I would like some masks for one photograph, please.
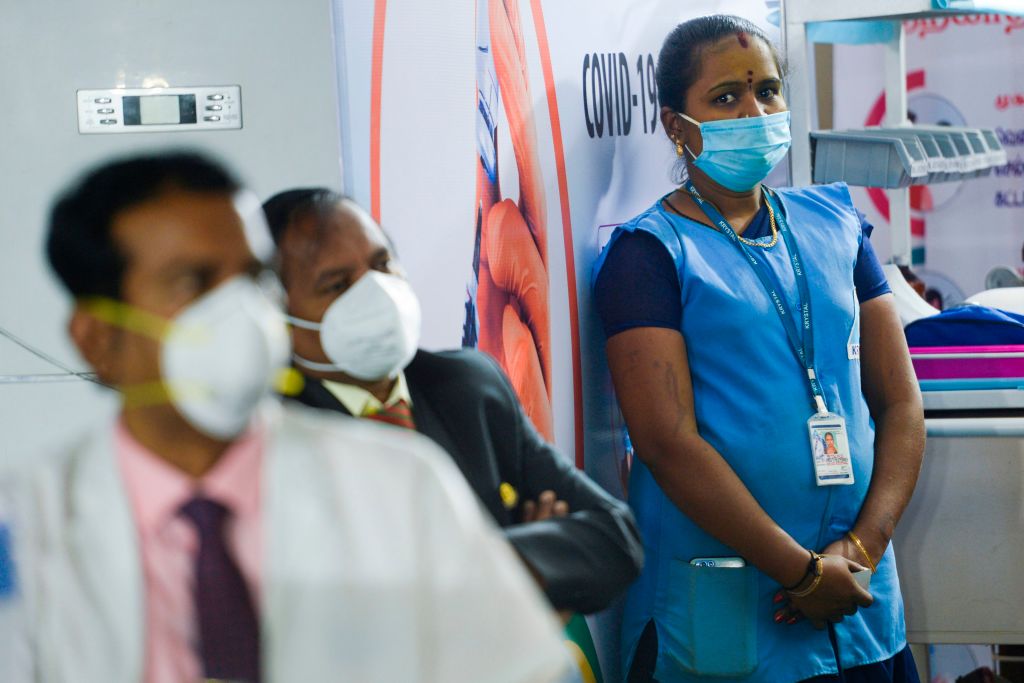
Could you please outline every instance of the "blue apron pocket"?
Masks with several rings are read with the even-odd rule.
[[[756,623],[757,573],[754,567],[731,568],[694,566],[685,560],[673,559],[669,568],[665,623],[661,624],[665,651],[684,670],[703,675],[736,677],[751,674],[757,667]]]

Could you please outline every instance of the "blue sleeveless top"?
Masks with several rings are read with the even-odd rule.
[[[660,202],[616,230],[608,247],[625,231],[645,230],[659,239],[671,255],[678,273],[684,312],[681,333],[685,339],[699,432],[729,464],[769,516],[803,546],[819,551],[851,530],[865,498],[873,469],[874,428],[861,388],[859,352],[859,316],[853,274],[862,235],[860,221],[845,183],[777,191],[809,278],[815,345],[815,364],[829,410],[845,417],[853,463],[855,484],[817,487],[806,421],[815,412],[805,372],[797,360],[773,304],[746,259],[723,233],[663,209]],[[805,619],[793,625],[775,624],[772,598],[781,586],[752,566],[736,569],[691,566],[691,559],[738,556],[678,511],[640,460],[633,460],[628,497],[643,534],[647,561],[641,576],[629,592],[623,620],[622,647],[627,669],[644,626],[653,619],[659,636],[655,678],[662,683],[707,680],[781,683],[837,672],[837,662],[827,631],[816,631]],[[891,544],[870,581],[875,603],[834,626],[843,669],[888,659],[906,646],[903,608]],[[799,310],[797,288],[785,242],[781,239],[770,249],[754,248],[781,284],[791,310]],[[607,253],[607,247],[595,264],[595,278]]]

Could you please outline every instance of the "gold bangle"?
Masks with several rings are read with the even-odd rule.
[[[807,588],[802,591],[787,590],[790,596],[799,598],[807,596],[814,592],[822,581],[823,573],[823,562],[824,556],[812,552],[814,563],[814,578],[812,582]]]
[[[877,572],[877,567],[861,541],[851,529],[847,535],[854,543],[867,561],[868,566],[873,574]]]

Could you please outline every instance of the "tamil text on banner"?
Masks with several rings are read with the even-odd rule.
[[[918,186],[911,189],[913,262],[915,271],[925,282],[930,300],[947,308],[984,289],[986,275],[994,266],[1020,267],[1024,230],[1024,90],[1021,86],[1022,65],[1019,56],[1024,48],[1024,17],[995,14],[942,16],[905,21],[907,71],[908,117],[917,124],[964,126],[994,129],[1008,154],[1008,163],[985,178]],[[849,128],[882,124],[885,108],[883,91],[884,57],[881,45],[835,47],[835,128]],[[872,240],[881,257],[889,255],[888,201],[883,190],[853,189],[855,203],[879,229]]]

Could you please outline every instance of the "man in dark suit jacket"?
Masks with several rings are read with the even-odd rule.
[[[323,188],[283,191],[263,205],[278,249],[278,268],[288,296],[288,313],[292,316],[295,363],[306,379],[303,389],[293,398],[309,406],[388,421],[416,429],[441,445],[452,457],[480,499],[534,575],[556,609],[587,613],[603,609],[635,579],[642,563],[642,547],[629,507],[606,493],[540,437],[523,410],[506,376],[489,356],[467,349],[434,353],[415,349],[419,331],[419,308],[392,253],[390,242],[375,222],[353,202]]]

